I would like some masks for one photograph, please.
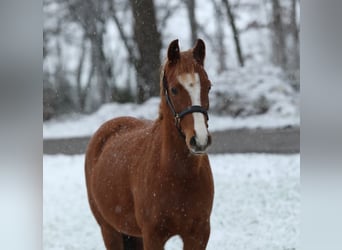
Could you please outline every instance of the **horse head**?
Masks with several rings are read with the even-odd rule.
[[[199,38],[194,47],[187,51],[181,52],[177,40],[172,41],[169,46],[167,54],[167,58],[162,75],[162,90],[164,93],[165,99],[175,119],[175,125],[180,133],[185,139],[186,144],[191,153],[198,154],[205,153],[207,148],[211,142],[211,137],[209,133],[208,128],[209,91],[211,87],[211,83],[204,68],[205,50],[205,43]]]

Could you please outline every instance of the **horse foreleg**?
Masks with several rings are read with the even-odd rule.
[[[122,234],[118,232],[114,229],[111,227],[107,225],[101,225],[101,230],[105,246],[107,250],[124,250],[123,239]]]
[[[181,237],[183,238],[184,246],[184,250],[205,250],[209,239],[210,231],[210,225],[206,225],[203,227],[198,227],[198,230],[195,231],[188,235]]]
[[[126,235],[123,234],[124,250],[144,250],[143,245],[143,243],[142,238],[134,237]]]
[[[164,245],[167,239],[167,237],[160,236],[162,235],[156,231],[144,231],[143,234],[143,244],[144,250],[164,250]]]
[[[206,248],[208,239],[202,238],[203,239],[196,237],[188,237],[184,239],[184,250],[205,250]]]

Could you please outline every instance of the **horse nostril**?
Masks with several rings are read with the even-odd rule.
[[[191,147],[192,146],[196,146],[196,140],[194,135],[192,138],[191,136],[190,142]]]

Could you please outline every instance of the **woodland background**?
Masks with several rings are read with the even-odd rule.
[[[247,102],[241,100],[240,94],[229,94],[230,85],[229,81],[239,81],[248,74],[253,82],[253,75],[264,74],[273,74],[282,80],[291,95],[297,95],[300,89],[299,76],[299,36],[300,0],[167,0],[43,0],[44,22],[43,50],[44,96],[43,102],[44,106],[43,119],[48,120],[65,114],[76,113],[90,113],[96,111],[101,105],[111,102],[127,102],[142,103],[154,96],[159,96],[159,72],[165,56],[168,44],[175,39],[180,39],[181,51],[192,47],[197,37],[205,40],[207,48],[206,69],[215,87],[216,79],[226,81],[226,90],[216,94],[216,104],[213,108],[219,113],[223,110],[229,115],[236,116],[268,112],[268,99],[263,94],[250,105],[254,106],[248,112],[244,110]]]

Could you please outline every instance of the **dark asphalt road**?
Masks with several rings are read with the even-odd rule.
[[[214,154],[223,153],[268,153],[285,154],[300,153],[300,129],[297,127],[288,127],[290,128],[268,129],[244,129],[230,130],[212,133],[212,144],[208,152]],[[70,155],[75,154],[84,154],[88,142],[90,138],[88,137],[81,137],[79,138],[57,139],[45,139],[43,142],[44,149],[43,150],[44,154],[66,154]]]

